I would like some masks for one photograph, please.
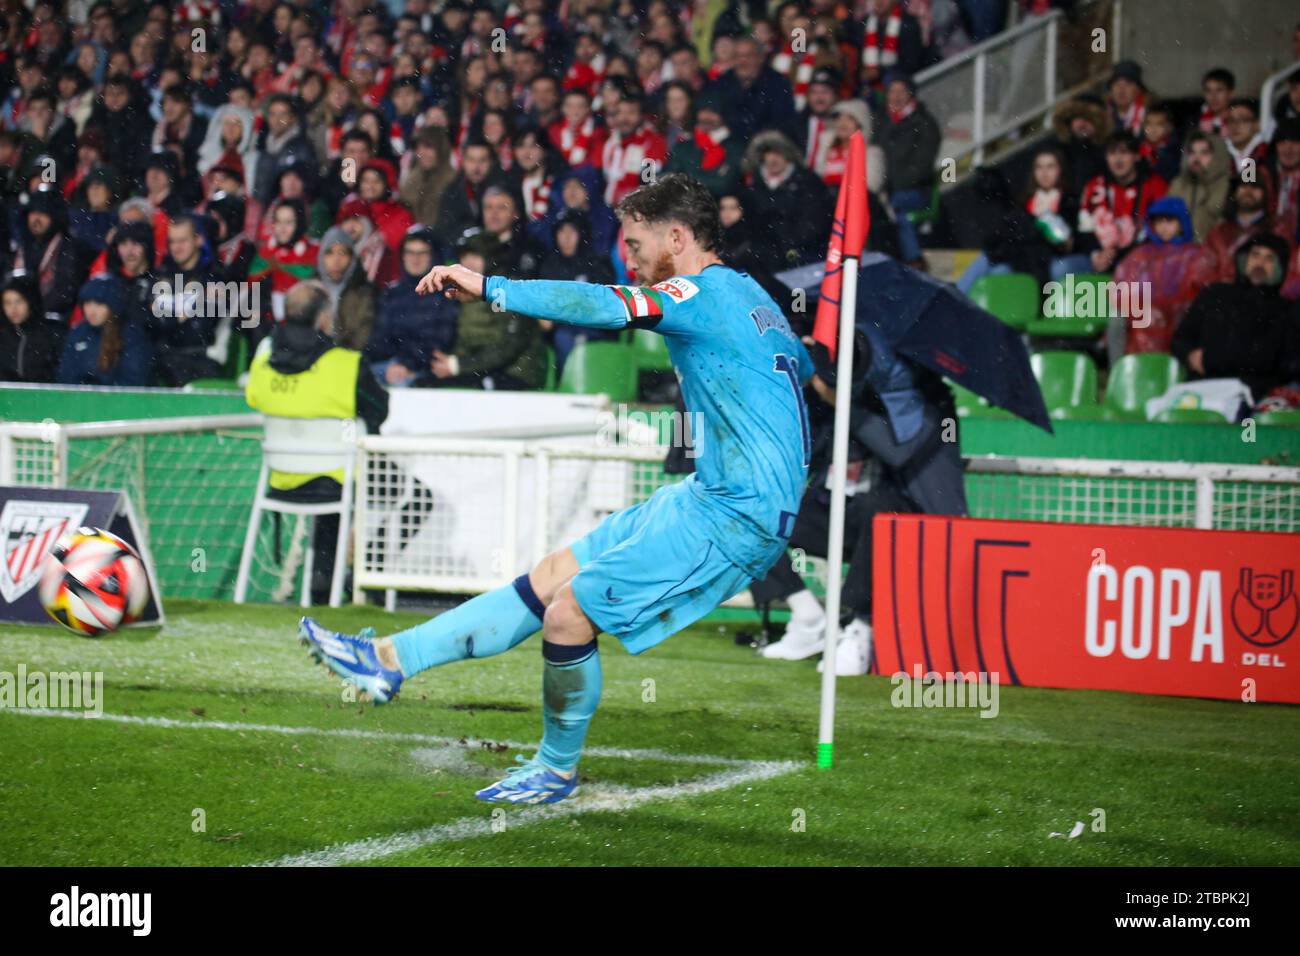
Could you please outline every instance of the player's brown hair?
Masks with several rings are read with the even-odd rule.
[[[689,176],[681,173],[670,173],[638,188],[618,203],[616,211],[619,218],[650,223],[677,222],[689,228],[699,244],[704,250],[717,251],[721,246],[721,225],[717,202],[705,186]]]

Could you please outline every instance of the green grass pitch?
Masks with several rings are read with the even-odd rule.
[[[540,724],[538,638],[502,656],[440,668],[409,682],[398,702],[379,708],[346,702],[339,681],[313,665],[296,640],[296,608],[175,601],[165,627],[88,640],[48,628],[0,627],[0,671],[103,671],[103,720],[0,711],[0,865],[237,865],[269,862],[390,865],[948,865],[1300,864],[1300,707],[1003,687],[998,718],[982,720],[974,710],[895,709],[884,678],[841,679],[835,768],[814,768],[819,678],[813,662],[769,662],[738,646],[719,625],[699,625],[637,659],[603,637],[604,697],[591,731],[580,799],[551,807],[501,808],[480,804],[471,794],[511,762],[518,742],[536,742]],[[354,630],[369,622],[384,634],[418,621],[415,615],[346,607],[318,612],[324,624]],[[1048,838],[1078,821],[1088,825],[1077,839]]]

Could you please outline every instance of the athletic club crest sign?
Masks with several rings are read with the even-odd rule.
[[[36,584],[43,559],[63,534],[80,526],[84,522],[88,509],[87,505],[74,502],[52,502],[11,499],[5,503],[0,514],[0,539],[3,543],[3,566],[0,570],[0,593],[8,603],[13,603]]]

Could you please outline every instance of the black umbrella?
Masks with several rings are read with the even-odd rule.
[[[1024,344],[1016,331],[963,296],[955,288],[916,271],[885,255],[865,252],[860,263],[856,307],[856,326],[869,339],[883,338],[894,350],[1017,416],[1052,433],[1051,423]],[[793,290],[802,289],[810,303],[818,297],[823,265],[816,264],[778,274],[777,278]]]

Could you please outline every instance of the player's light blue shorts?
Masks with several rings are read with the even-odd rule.
[[[639,654],[696,621],[750,584],[752,576],[729,560],[715,545],[704,522],[692,518],[702,506],[683,482],[662,487],[646,501],[609,516],[597,528],[570,546],[581,568],[571,583],[581,609],[604,632],[618,637],[630,653]]]

